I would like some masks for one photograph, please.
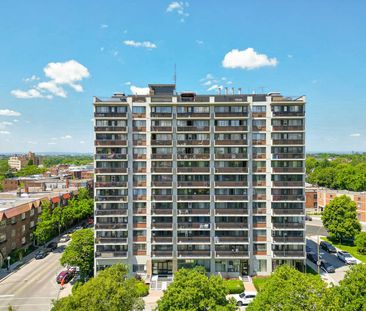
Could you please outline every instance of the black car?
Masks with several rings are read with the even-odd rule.
[[[318,258],[318,254],[313,252],[309,252],[308,254],[307,252],[307,259],[308,259],[315,264],[317,264]],[[321,256],[319,256],[319,260],[322,262],[323,261]]]
[[[57,249],[58,245],[57,242],[51,242],[46,246],[46,250],[50,252],[55,251],[53,250]]]
[[[45,250],[41,250],[37,252],[35,256],[35,259],[41,259],[45,258],[48,254],[49,253]]]
[[[312,221],[312,217],[308,215],[306,215],[305,218],[306,221]]]
[[[337,251],[335,247],[331,244],[325,241],[321,241],[320,243],[320,247],[329,253],[337,253]]]
[[[321,261],[321,269],[328,273],[335,273],[335,269],[330,263],[325,261]]]
[[[306,247],[306,253],[311,253],[312,251],[311,246],[310,248],[307,244]]]

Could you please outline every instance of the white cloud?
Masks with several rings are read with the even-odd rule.
[[[15,119],[12,121],[15,123],[19,122],[19,120]]]
[[[275,66],[279,63],[276,58],[270,58],[266,55],[257,53],[253,48],[247,48],[246,50],[242,50],[234,49],[226,54],[222,62],[223,68],[238,68],[250,70],[266,66]]]
[[[224,87],[221,85],[214,84],[216,85],[212,85],[209,89],[208,87],[207,91],[211,91],[219,89],[221,89]]]
[[[353,133],[349,135],[352,137],[359,137],[362,135],[359,133]]]
[[[38,142],[34,141],[29,141],[26,143],[34,145],[38,144]]]
[[[49,142],[48,145],[56,145],[56,142]]]
[[[132,85],[131,84],[130,89],[132,93],[132,94],[137,95],[148,95],[149,93],[149,88],[147,87],[143,88],[145,87],[139,87]]]
[[[204,43],[204,41],[200,40],[196,40],[196,43],[199,45],[203,45]]]
[[[127,34],[129,32],[127,30],[123,30],[123,34]]]
[[[171,12],[176,12],[180,18],[180,21],[183,22],[186,20],[184,19],[190,15],[184,10],[189,7],[189,3],[188,2],[178,1],[172,1],[168,6],[166,10],[166,12],[170,13]]]
[[[81,144],[85,144],[85,141],[81,140],[80,143]]]
[[[149,41],[137,42],[139,41],[130,40],[127,40],[123,41],[123,43],[128,46],[136,47],[140,47],[150,49],[157,48],[157,45],[154,43]]]
[[[100,47],[100,52],[103,52],[105,48],[104,47]]]
[[[93,122],[94,122],[94,118],[91,118],[90,121]]]
[[[12,122],[4,121],[0,121],[0,129],[4,129],[8,126],[12,125],[13,123]]]
[[[6,109],[0,109],[0,116],[19,116],[22,115],[18,112],[12,110]],[[14,121],[15,123],[15,120]]]
[[[128,86],[132,84],[131,83],[130,81],[123,83]]]
[[[58,140],[58,138],[56,137],[52,137],[51,140]]]
[[[60,138],[60,139],[65,140],[72,139],[72,136],[70,135],[66,135],[61,137]]]
[[[74,60],[70,60],[65,62],[49,63],[46,66],[43,70],[46,77],[50,79],[50,80],[39,83],[31,89],[24,91],[18,89],[10,91],[12,95],[18,98],[26,99],[33,98],[46,98],[50,99],[54,96],[62,97],[64,98],[68,96],[62,86],[69,86],[77,92],[82,92],[83,88],[79,82],[91,75],[86,67]]]
[[[102,24],[101,23],[100,28],[104,29],[109,27],[110,26],[106,24]]]
[[[292,54],[288,54],[287,57],[289,58],[293,58],[293,55]]]
[[[23,81],[28,82],[32,82],[40,80],[41,79],[37,76],[35,75],[31,75],[33,76],[23,79]]]
[[[5,131],[1,130],[0,133],[2,135],[8,135],[11,133],[9,131]]]
[[[213,81],[209,80],[205,82],[201,85],[208,86],[212,84],[212,82]]]
[[[227,81],[226,84],[230,85],[234,82],[231,81]]]

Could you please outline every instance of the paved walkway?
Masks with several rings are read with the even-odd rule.
[[[154,310],[157,306],[157,301],[162,297],[164,292],[161,290],[152,290],[150,289],[148,296],[142,298],[145,302],[145,311],[150,311]]]

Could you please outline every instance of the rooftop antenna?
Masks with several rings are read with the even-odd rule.
[[[176,84],[176,64],[174,64],[174,74],[173,79],[175,86]]]
[[[264,94],[264,92],[265,86],[260,86],[259,89],[260,89],[262,94]]]

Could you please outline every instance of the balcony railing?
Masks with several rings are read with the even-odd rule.
[[[127,168],[123,167],[115,167],[111,168],[95,168],[95,173],[127,173]]]
[[[245,181],[215,181],[215,187],[247,187],[247,182]]]
[[[97,216],[116,215],[127,215],[127,209],[110,209],[108,210],[96,210],[95,213]]]
[[[210,187],[210,182],[208,181],[178,181],[178,187]]]
[[[164,145],[171,145],[173,144],[172,140],[151,140],[151,144],[152,146],[157,145],[157,146]]]
[[[110,201],[127,202],[128,200],[128,199],[127,195],[123,196],[123,195],[119,196],[95,196],[95,201]]]
[[[267,210],[266,208],[253,208],[253,214],[266,214]]]
[[[208,118],[210,117],[210,113],[200,113],[196,112],[186,113],[179,113],[178,111],[177,116],[177,118]]]
[[[302,131],[304,130],[304,126],[272,126],[272,130],[275,131]]]
[[[302,195],[273,195],[273,201],[305,201],[305,197]]]
[[[185,140],[179,140],[177,141],[177,145],[209,145],[210,143],[210,141],[208,140],[199,140],[187,139]]]
[[[151,158],[154,159],[172,159],[172,154],[151,154]]]
[[[248,214],[248,210],[247,209],[239,208],[216,208],[215,210],[215,214],[218,215],[246,215]]]
[[[133,140],[133,145],[136,146],[146,146],[146,140]]]
[[[273,238],[273,242],[276,243],[305,243],[305,238],[303,237],[278,237],[274,236]]]
[[[264,180],[259,180],[257,181],[253,181],[253,187],[265,187],[266,185],[266,181]]]
[[[177,170],[178,173],[208,173],[210,172],[210,168],[208,167],[178,167]]]
[[[133,242],[146,242],[146,236],[140,235],[138,236],[134,236],[133,238]]]
[[[236,140],[230,139],[227,139],[223,140],[215,140],[215,145],[246,145],[248,144],[246,140]]]
[[[118,238],[101,237],[97,237],[96,239],[96,243],[99,244],[126,244],[127,242],[127,238],[122,238],[124,237]]]
[[[127,141],[125,140],[95,140],[95,146],[125,146],[127,145]]]
[[[100,258],[127,258],[127,251],[105,251],[101,252],[95,252],[95,257]]]
[[[134,208],[133,210],[133,214],[137,214],[141,215],[146,214],[147,211],[146,208]]]
[[[133,198],[133,200],[146,200],[147,198],[147,196],[145,195],[134,195]]]
[[[96,188],[101,187],[99,188],[107,187],[105,188],[112,187],[127,187],[127,182],[96,182],[95,185]]]
[[[152,181],[152,187],[172,187],[172,181]]]
[[[305,256],[305,252],[303,251],[299,251],[279,250],[275,250],[277,251],[273,251],[274,258],[275,257],[299,257],[304,258]]]
[[[273,223],[273,228],[276,229],[303,229],[305,228],[305,224],[303,223],[295,223],[287,222],[285,223]]]
[[[178,229],[210,229],[210,225],[209,223],[187,222],[179,222],[178,225]]]
[[[127,130],[127,128],[126,127],[110,126],[95,126],[94,128],[95,132],[126,132]]]
[[[274,140],[273,138],[273,145],[304,145],[304,140],[300,139],[294,140],[282,139]]]
[[[138,168],[134,168],[133,171],[135,173],[146,173],[146,167],[142,167]]]
[[[146,229],[146,223],[142,223],[142,222],[140,223],[133,223],[133,228],[136,229]]]
[[[266,194],[253,194],[253,200],[266,200]]]
[[[146,180],[142,181],[134,181],[133,184],[134,187],[146,187]]]
[[[166,126],[151,126],[151,131],[154,132],[172,132],[172,127]]]
[[[256,140],[252,140],[252,144],[255,145],[264,145],[266,144],[266,140],[262,139],[258,139]]]
[[[121,118],[125,118],[127,117],[127,113],[94,113],[94,117],[98,118],[105,117]]]
[[[152,166],[151,171],[154,173],[172,173],[172,167],[153,167]]]
[[[249,252],[247,251],[228,250],[217,250],[216,253],[216,257],[226,257],[230,258],[233,257],[249,257]]]
[[[253,153],[253,158],[256,159],[265,159],[266,157],[266,153]]]
[[[187,209],[178,209],[178,214],[181,215],[191,215],[189,214],[196,215],[200,214],[203,215],[210,215],[210,209],[206,208],[191,208]]]
[[[166,208],[153,208],[152,210],[152,214],[155,215],[172,215],[173,213],[172,209]]]
[[[304,172],[304,168],[302,167],[272,167],[272,171],[275,173],[302,173]]]
[[[177,159],[210,159],[210,154],[200,153],[202,154],[177,154]]]
[[[296,116],[304,116],[305,114],[305,112],[289,112],[291,111],[284,112],[286,111],[278,112],[274,112],[273,110],[273,116],[278,117]]]
[[[266,127],[264,124],[263,126],[253,125],[252,127],[252,131],[266,131]]]
[[[276,187],[304,187],[304,182],[302,181],[273,181],[273,186]]]
[[[305,157],[306,156],[302,153],[274,153],[276,154],[272,154],[272,159],[304,159]]]
[[[248,131],[248,127],[246,126],[215,126],[215,132],[231,132],[240,131],[238,132]]]
[[[253,172],[258,173],[262,173],[266,172],[266,167],[253,167]]]
[[[172,201],[172,195],[152,195],[152,200],[157,201]]]
[[[246,195],[215,195],[215,200],[220,201],[240,201],[244,200],[244,201],[248,200],[248,196]]]
[[[155,236],[153,237],[152,238],[152,242],[155,243],[172,243],[172,237],[169,237]]]
[[[95,229],[127,229],[127,223],[96,223],[95,225]]]
[[[294,209],[290,208],[284,209],[279,209],[275,208],[277,209],[272,209],[274,215],[304,215],[304,210],[302,209]]]
[[[153,229],[172,229],[172,223],[170,222],[165,223],[163,222],[152,222],[151,226],[152,226]]]
[[[210,199],[210,195],[178,195],[178,201],[209,201]]]
[[[236,112],[232,111],[234,112],[215,112],[215,116],[216,118],[221,117],[235,117],[233,118],[240,117],[248,117],[248,112]]]
[[[255,222],[254,224],[253,222],[253,227],[256,228],[266,228],[267,226],[266,222]]]
[[[134,154],[133,157],[133,159],[141,159],[145,160],[147,158],[146,154]]]
[[[146,132],[146,127],[133,127],[133,131],[136,132]]]
[[[257,118],[261,118],[266,117],[266,112],[252,112],[252,117]]]
[[[215,173],[246,173],[248,172],[248,168],[246,167],[218,167],[216,168],[215,169]]]
[[[248,225],[247,223],[233,222],[216,222],[215,224],[215,228],[218,229],[248,229]]]
[[[208,126],[178,126],[177,129],[178,132],[206,132],[210,131],[210,127]]]
[[[167,113],[163,113],[161,112],[159,113],[155,112],[151,112],[151,118],[172,118],[172,114],[171,112]]]
[[[173,253],[172,249],[171,251],[154,251],[153,249],[152,253],[152,257],[172,257],[173,255]]]
[[[187,243],[191,244],[198,243],[210,243],[210,237],[208,236],[199,236],[195,237],[177,237],[178,244],[179,243]]]
[[[178,250],[178,257],[210,257],[211,253],[211,251],[209,250]]]
[[[215,244],[226,243],[248,243],[249,241],[248,237],[238,236],[222,236],[218,237],[215,237]]]
[[[112,160],[116,159],[121,160],[126,160],[127,158],[127,154],[116,154],[112,153],[114,154],[96,154],[95,156],[95,160]]]
[[[246,159],[248,158],[247,154],[241,153],[226,153],[224,154],[215,154],[215,159]]]

